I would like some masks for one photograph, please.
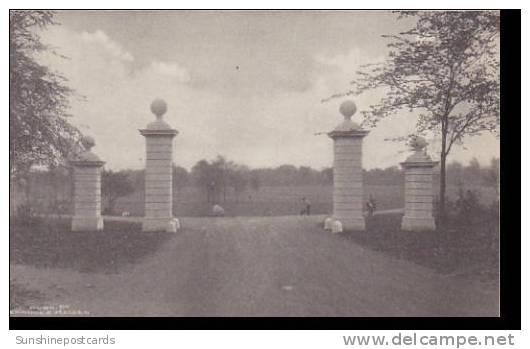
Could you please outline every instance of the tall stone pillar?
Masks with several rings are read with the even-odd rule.
[[[423,138],[419,137],[415,137],[411,142],[411,146],[414,153],[406,159],[406,161],[401,163],[405,173],[405,210],[401,225],[401,230],[412,231],[431,231],[435,229],[435,223],[433,215],[433,168],[439,163],[432,160],[426,153],[424,149],[427,144]]]
[[[369,131],[361,129],[361,126],[351,120],[356,111],[356,104],[352,101],[344,101],[340,107],[340,111],[345,120],[327,135],[334,140],[334,155],[333,178],[334,182],[333,193],[333,218],[341,222],[344,230],[365,230],[365,223],[363,215],[363,184],[362,161],[362,141]]]
[[[86,151],[79,156],[77,160],[71,161],[73,167],[74,185],[74,214],[71,229],[73,231],[94,231],[103,229],[103,220],[101,216],[101,170],[104,163],[90,150],[95,144],[94,138],[88,136],[84,136],[81,141]]]
[[[151,110],[156,117],[156,120],[148,124],[146,128],[138,131],[145,137],[146,143],[145,186],[145,212],[143,222],[142,230],[147,232],[158,231],[176,232],[177,226],[177,221],[173,218],[172,207],[172,162],[173,138],[178,134],[177,130],[173,129],[164,121],[162,117],[167,110],[167,106],[166,102],[160,99],[155,99],[151,105]]]

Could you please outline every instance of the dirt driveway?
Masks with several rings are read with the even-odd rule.
[[[11,276],[24,288],[38,291],[43,297],[34,299],[33,306],[52,306],[93,316],[498,316],[498,290],[481,284],[440,275],[431,270],[403,260],[394,259],[332,235],[320,229],[317,224],[322,217],[291,217],[257,218],[182,218],[183,227],[191,227],[176,234],[155,254],[147,257],[130,269],[116,274],[84,273],[62,269],[42,269],[16,264],[11,266]]]

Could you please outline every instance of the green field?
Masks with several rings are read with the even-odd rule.
[[[236,197],[232,192],[227,193],[226,202],[219,202],[225,210],[227,216],[264,216],[297,215],[302,208],[301,198],[306,197],[311,201],[311,214],[329,214],[332,210],[332,186],[272,186],[270,187],[263,187],[258,191],[247,191]],[[176,217],[195,216],[206,216],[210,214],[212,204],[206,202],[205,194],[195,187],[185,187],[174,194],[174,213]],[[403,186],[397,185],[366,185],[365,190],[365,202],[371,194],[376,201],[378,210],[400,208],[404,207]],[[120,199],[116,205],[115,212],[119,214],[124,211],[130,212],[131,216],[143,216],[143,192],[139,191],[129,196]],[[477,192],[481,201],[485,204],[491,203],[496,197],[495,191],[491,188],[483,186],[465,186],[464,190],[470,189]],[[457,197],[458,187],[454,186],[448,186],[448,199],[453,200]]]
[[[226,194],[226,201],[221,200],[220,203],[223,207],[227,216],[271,216],[294,215],[299,214],[302,208],[301,199],[305,196],[311,203],[311,214],[329,214],[332,210],[332,185],[316,185],[290,186],[263,186],[258,191],[248,190],[236,196],[231,187]],[[207,203],[205,194],[199,187],[189,186],[180,189],[174,193],[174,215],[178,217],[206,216],[210,215],[213,203]],[[68,192],[61,192],[58,198],[61,203],[59,210],[54,207],[52,198],[54,191],[52,186],[45,183],[33,189],[31,203],[33,211],[39,213],[51,213],[72,214],[72,206]],[[384,185],[367,184],[364,191],[365,195],[364,202],[371,195],[375,199],[378,210],[396,209],[404,207],[403,185],[388,184]],[[131,195],[118,199],[113,214],[120,215],[125,211],[129,212],[131,216],[143,216],[144,206],[143,187],[137,187],[136,191]],[[477,193],[482,204],[488,205],[498,197],[495,191],[492,187],[481,185],[471,185],[465,184],[463,190],[472,190]],[[13,213],[18,206],[24,204],[24,195],[14,187],[10,194],[10,212]],[[447,189],[448,200],[452,201],[456,200],[459,187],[450,184]],[[434,196],[437,196],[437,186],[433,185]]]

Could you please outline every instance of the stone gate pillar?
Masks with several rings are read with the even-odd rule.
[[[431,231],[435,229],[435,223],[433,215],[433,168],[439,163],[432,160],[426,153],[424,149],[427,144],[424,139],[420,137],[416,137],[411,143],[412,149],[415,152],[405,160],[407,161],[400,163],[404,170],[405,180],[405,210],[401,225],[401,230],[412,231]]]
[[[334,182],[333,191],[333,219],[340,221],[344,230],[365,230],[365,223],[363,215],[363,184],[362,161],[362,141],[369,131],[361,129],[361,126],[351,120],[356,111],[356,104],[352,101],[344,101],[340,107],[340,111],[345,120],[327,135],[334,140],[334,154],[333,177]]]
[[[91,150],[95,143],[94,139],[89,136],[84,136],[81,141],[86,151],[81,153],[77,160],[71,161],[73,167],[74,193],[74,214],[71,227],[71,231],[94,231],[103,229],[103,220],[101,216],[101,169],[105,162],[101,161]]]
[[[139,130],[141,135],[145,136],[146,144],[145,185],[145,209],[142,230],[147,232],[156,231],[161,231],[176,232],[177,226],[177,221],[173,218],[172,207],[172,162],[173,138],[178,134],[177,130],[173,129],[164,121],[162,117],[167,110],[167,106],[166,102],[160,99],[155,99],[151,105],[151,110],[156,117],[156,120],[148,124],[146,128]]]

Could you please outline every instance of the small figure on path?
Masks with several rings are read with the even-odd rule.
[[[212,212],[214,216],[218,216],[220,217],[224,216],[225,212],[224,208],[219,205],[220,204],[215,204],[212,209]]]
[[[370,216],[371,218],[376,210],[376,203],[372,195],[370,195],[368,200],[366,204],[367,209],[369,218]]]
[[[302,201],[303,207],[300,213],[300,215],[310,215],[310,211],[311,205],[310,201],[304,197],[303,196]]]

